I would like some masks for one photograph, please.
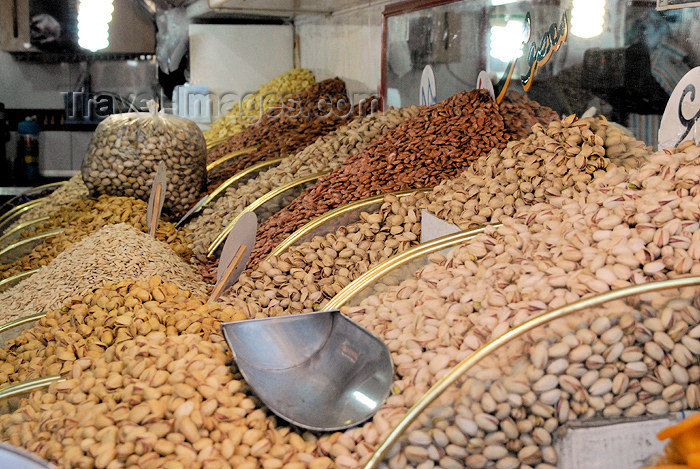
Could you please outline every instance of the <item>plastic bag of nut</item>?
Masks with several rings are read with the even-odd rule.
[[[193,121],[159,112],[155,101],[148,101],[150,113],[128,113],[112,115],[98,125],[90,143],[81,168],[83,179],[93,197],[105,194],[117,196],[129,196],[144,200],[149,198],[153,176],[160,161],[166,162],[168,181],[164,210],[175,216],[183,215],[198,198],[206,182],[206,144],[203,134]]]

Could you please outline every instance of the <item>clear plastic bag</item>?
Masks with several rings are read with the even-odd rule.
[[[82,177],[92,196],[104,195],[129,196],[145,200],[149,197],[153,177],[160,161],[166,162],[168,182],[164,209],[172,215],[181,215],[197,201],[206,183],[206,144],[203,134],[194,122],[186,119],[158,112],[154,101],[149,103],[150,113],[129,113],[112,115],[98,126],[90,143],[82,165]]]

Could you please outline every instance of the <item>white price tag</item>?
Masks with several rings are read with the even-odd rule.
[[[659,150],[672,148],[686,140],[693,139],[696,143],[700,143],[700,67],[696,67],[686,74],[679,82],[671,95],[662,118],[658,134]]]
[[[255,241],[257,229],[257,215],[253,212],[245,212],[240,217],[229,234],[223,248],[220,259],[217,272],[217,283],[210,297],[210,302],[215,302],[224,291],[237,280],[245,268],[249,260]]]
[[[484,89],[488,91],[491,97],[495,101],[496,99],[493,84],[490,79],[487,72],[482,70],[479,74],[477,80],[476,89]]]
[[[431,65],[426,65],[422,74],[419,95],[419,106],[430,106],[436,104],[437,95],[435,77]]]

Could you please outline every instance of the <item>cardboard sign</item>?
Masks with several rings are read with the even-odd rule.
[[[459,227],[451,223],[445,221],[429,213],[426,209],[421,209],[421,237],[420,242],[425,243],[435,239],[462,231]],[[447,248],[437,252],[445,256],[454,248]]]
[[[246,266],[250,257],[255,240],[258,225],[257,221],[257,217],[254,212],[250,211],[243,214],[236,223],[229,234],[223,248],[218,267],[217,276],[217,283],[210,297],[210,301],[216,301],[223,291],[236,281]]]
[[[421,82],[419,93],[419,106],[433,106],[437,101],[436,84],[434,74],[431,65],[426,65],[422,73]]]
[[[496,100],[494,87],[489,77],[487,72],[482,70],[479,74],[477,80],[476,89],[484,89],[488,91],[491,97],[494,101]]]
[[[679,82],[671,95],[662,118],[658,134],[659,150],[673,148],[684,141],[691,139],[700,144],[700,67],[696,67],[686,74]]]
[[[152,188],[148,203],[147,214],[147,225],[149,233],[152,237],[155,237],[158,225],[158,221],[161,214],[164,202],[167,185],[167,174],[165,162],[161,161],[158,166],[156,173],[153,179]]]
[[[431,241],[435,239],[462,231],[459,227],[451,223],[445,221],[429,213],[426,209],[421,209],[421,238],[420,240],[421,244]]]

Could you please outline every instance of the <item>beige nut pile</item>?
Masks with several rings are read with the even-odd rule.
[[[41,204],[31,208],[21,215],[17,221],[7,228],[8,231],[17,225],[28,221],[53,215],[59,211],[61,207],[72,203],[88,196],[88,190],[82,180],[82,175],[78,173],[46,197]],[[9,240],[4,243],[8,245],[13,241]]]
[[[609,289],[700,272],[700,220],[698,184],[700,180],[700,147],[685,143],[673,152],[660,152],[650,156],[640,170],[609,168],[607,173],[588,184],[575,185],[542,203],[520,209],[511,217],[502,217],[503,227],[489,227],[486,232],[447,256],[434,255],[433,263],[400,284],[342,311],[386,341],[392,353],[398,377],[394,393],[372,423],[357,432],[374,430],[385,437],[387,416],[402,415],[423,393],[453,366],[489,339],[496,337],[533,316]],[[590,369],[576,371],[588,392],[583,398],[596,397],[583,408],[570,402],[568,408],[581,415],[615,415],[608,387],[615,377],[611,370],[633,373],[629,378],[645,379],[643,391],[651,394],[637,394],[634,410],[627,412],[629,397],[618,408],[624,415],[663,414],[672,409],[697,407],[697,383],[700,373],[696,351],[700,351],[696,327],[700,316],[693,305],[675,315],[665,312],[660,322],[642,318],[612,330],[634,331],[636,342],[627,338],[606,355],[583,341],[570,345],[563,355],[549,354],[555,360],[576,350],[569,360],[582,360]],[[518,443],[503,444],[507,451],[499,449],[479,467],[512,467],[519,454]],[[660,364],[682,377],[687,373],[697,378],[673,386]],[[556,464],[556,455],[541,442],[539,463]],[[551,377],[533,387],[531,396],[551,390]],[[562,393],[546,394],[544,405],[553,406]],[[659,362],[653,366],[635,347],[641,347]],[[647,337],[660,340],[661,356],[657,347],[646,345]],[[550,423],[543,441],[551,440],[555,425]],[[538,405],[528,413],[550,412]],[[482,380],[487,380],[491,366],[485,365]],[[605,337],[604,342],[609,346],[621,341]],[[650,382],[654,379],[666,383],[662,389]],[[595,360],[595,354],[604,356],[603,364]],[[611,306],[616,311],[627,312],[617,304]],[[457,467],[451,461],[440,467]],[[536,406],[537,398],[527,405]],[[641,179],[650,181],[646,187]]]
[[[277,424],[251,395],[244,380],[230,366],[231,358],[223,344],[211,342],[191,333],[172,338],[161,332],[152,332],[145,336],[137,336],[111,346],[99,357],[82,359],[71,367],[66,381],[51,385],[48,391],[35,393],[16,413],[0,416],[0,435],[14,445],[25,448],[61,467],[94,468],[139,467],[197,468],[206,467],[254,469],[258,467],[296,469],[308,467],[326,469],[332,465],[329,458],[317,457],[315,437],[309,434],[301,435]]]
[[[163,332],[169,336],[184,334],[197,334],[205,340],[222,342],[219,323],[242,319],[243,315],[231,307],[217,303],[208,303],[207,298],[186,290],[180,290],[175,284],[165,282],[157,276],[144,281],[123,280],[118,283],[110,283],[83,296],[73,298],[69,304],[58,310],[51,310],[31,328],[24,330],[4,348],[0,350],[0,360],[4,360],[0,383],[16,382],[70,372],[75,362],[85,359],[93,360],[102,356],[110,346],[154,332]]]
[[[439,467],[447,469],[460,467],[513,469],[522,468],[554,469],[561,462],[554,446],[557,429],[570,422],[603,417],[609,419],[620,417],[659,416],[672,412],[700,408],[700,368],[697,357],[700,352],[700,311],[697,307],[698,287],[642,295],[578,313],[538,329],[492,354],[467,373],[468,378],[450,389],[424,413],[388,459],[389,467]]]

